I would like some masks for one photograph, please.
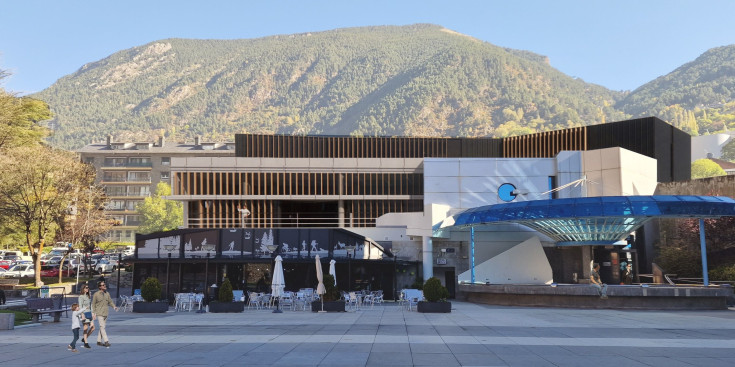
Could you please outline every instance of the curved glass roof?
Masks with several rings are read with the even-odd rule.
[[[735,216],[735,200],[727,197],[703,196],[661,196],[611,196],[525,201],[485,206],[469,209],[445,220],[441,227],[456,226],[469,226],[499,223],[518,223],[542,233],[554,239],[558,245],[611,244],[624,239],[632,232],[653,218],[716,218],[726,216]]]

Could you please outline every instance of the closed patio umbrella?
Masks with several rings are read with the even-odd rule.
[[[280,255],[275,258],[275,264],[274,268],[271,289],[272,287],[272,297],[279,299],[283,294],[285,284],[283,270],[282,259]],[[283,312],[279,309],[280,305],[280,301],[277,309],[272,312],[279,313]]]
[[[336,279],[336,272],[335,267],[336,261],[333,259],[330,261],[329,274],[333,276],[334,280],[334,286],[338,285],[337,284]]]
[[[321,312],[324,312],[323,307],[323,296],[326,292],[326,289],[323,283],[323,272],[321,264],[319,255],[315,255],[316,271],[316,275],[318,280],[317,293],[320,296],[322,308]]]

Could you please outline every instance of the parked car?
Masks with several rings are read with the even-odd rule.
[[[44,259],[41,260],[41,264],[44,265],[51,265],[58,264],[61,262],[62,258],[62,256],[54,256]]]
[[[95,266],[95,271],[100,274],[115,271],[117,268],[117,262],[114,263],[109,260],[105,259],[100,259]]]
[[[59,265],[57,264],[55,265],[46,265],[42,266],[41,271],[41,277],[59,277]],[[75,272],[73,268],[65,264],[64,267],[63,276],[68,277],[74,276]]]
[[[29,264],[19,264],[12,267],[1,275],[4,278],[14,278],[31,277],[35,277],[35,269],[33,265]]]
[[[5,260],[0,260],[0,269],[7,270],[13,265],[13,260],[7,259],[3,259]]]

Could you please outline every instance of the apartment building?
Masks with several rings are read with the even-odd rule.
[[[171,185],[171,172],[170,167],[172,158],[193,157],[226,157],[235,155],[234,143],[225,143],[203,142],[198,136],[193,143],[169,143],[162,137],[153,142],[115,142],[112,136],[108,136],[106,142],[88,145],[76,151],[83,162],[93,165],[97,173],[96,182],[104,187],[108,200],[107,210],[115,221],[116,225],[106,236],[108,240],[122,242],[134,242],[136,231],[140,223],[140,217],[137,212],[137,208],[145,198],[153,194],[158,183],[163,181]]]

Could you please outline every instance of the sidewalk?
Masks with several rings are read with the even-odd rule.
[[[93,349],[72,353],[65,349],[71,339],[70,320],[0,332],[0,358],[3,366],[68,365],[156,366],[233,365],[394,366],[424,365],[429,366],[609,366],[735,366],[735,311],[628,311],[503,307],[454,302],[451,314],[422,314],[400,310],[394,303],[348,313],[321,313],[285,311],[277,315],[268,310],[250,310],[237,314],[188,313],[136,314],[111,311],[108,327],[111,349],[95,346],[96,332],[92,339]]]

